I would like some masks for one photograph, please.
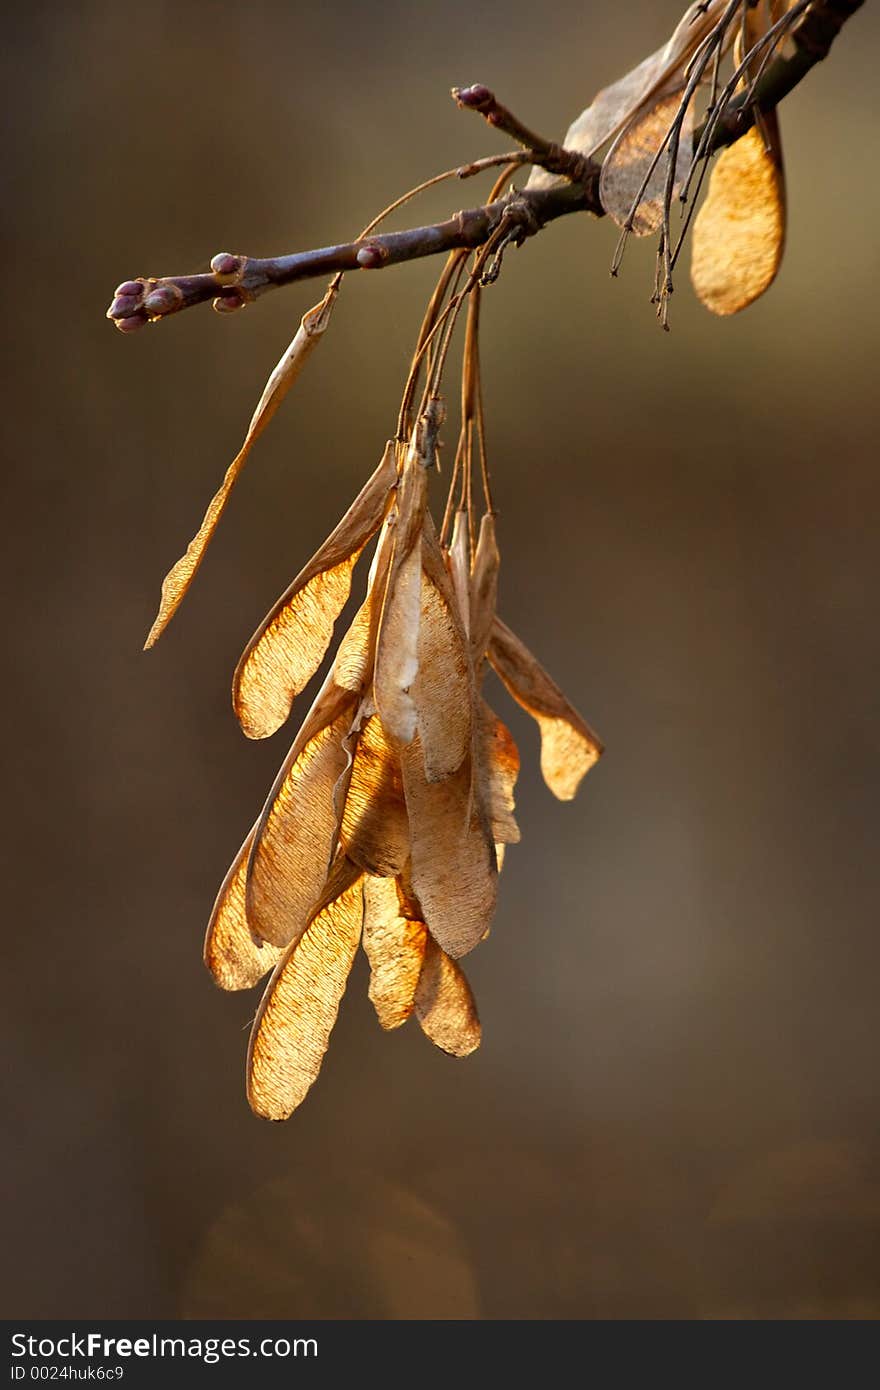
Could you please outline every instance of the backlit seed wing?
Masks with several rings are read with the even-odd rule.
[[[423,923],[406,915],[395,879],[367,877],[364,881],[364,904],[363,945],[371,967],[369,997],[375,1008],[380,1025],[385,1029],[393,1029],[403,1024],[411,1014],[425,956],[427,933]]]
[[[769,288],[778,272],[784,249],[786,222],[785,188],[777,118],[772,111],[763,118],[771,148],[767,149],[761,132],[756,126],[720,154],[711,175],[707,196],[695,219],[692,237],[691,280],[699,299],[711,312],[723,316],[734,314],[751,304]]]
[[[275,781],[257,826],[248,864],[246,896],[248,922],[255,937],[283,948],[303,934],[324,881],[338,826],[333,791],[348,762],[343,742],[350,728],[358,697],[352,692],[340,689],[328,680],[320,693]]]
[[[273,973],[259,1007],[251,1033],[247,1063],[247,1096],[254,1113],[271,1120],[286,1119],[301,1103],[319,1073],[360,938],[363,910],[361,871],[344,859],[337,861],[328,878],[326,890],[302,937],[287,949]]]
[[[398,754],[385,736],[378,714],[372,714],[357,735],[340,828],[340,843],[350,859],[373,876],[395,878],[409,858],[409,827]]]
[[[716,23],[723,9],[725,0],[717,0],[707,5],[691,4],[667,44],[645,59],[626,75],[597,94],[591,103],[570,126],[562,143],[565,149],[576,151],[588,157],[593,156],[603,144],[617,135],[645,103],[658,94],[678,74],[683,74],[687,62]],[[534,168],[526,187],[546,187],[563,180],[542,169]]]
[[[472,658],[478,671],[485,654],[496,609],[500,556],[497,543],[494,518],[487,512],[482,518],[470,581],[470,634]]]
[[[496,849],[499,844],[519,843],[520,833],[514,814],[514,790],[520,767],[519,751],[511,733],[486,702],[482,699],[479,704],[479,717],[477,755],[479,793]]]
[[[467,512],[460,510],[456,512],[453,524],[452,537],[448,552],[448,564],[462,625],[467,634],[470,630],[470,576],[471,560],[468,533]]]
[[[234,486],[256,440],[263,431],[296,380],[327,327],[339,288],[334,281],[321,301],[306,312],[294,338],[269,377],[251,420],[243,446],[227,470],[220,488],[210,502],[200,527],[184,554],[171,569],[163,582],[159,610],[145,643],[145,649],[151,648],[158,640],[176,612],[193,580]]]
[[[474,997],[461,967],[443,951],[429,934],[426,943],[424,962],[414,998],[415,1011],[421,1026],[427,1037],[444,1052],[459,1057],[467,1056],[479,1046],[481,1039],[481,1029]]]
[[[245,907],[245,890],[247,863],[254,834],[255,826],[241,847],[220,888],[209,922],[204,945],[204,961],[219,987],[226,990],[250,989],[276,964],[281,951],[267,943],[259,945],[253,939],[247,921]]]
[[[598,92],[593,101],[570,126],[563,141],[563,147],[590,157],[629,122],[658,82],[662,82],[667,63],[665,46],[641,62],[630,72],[616,82]],[[528,188],[549,187],[562,181],[560,177],[535,166],[527,183]]]
[[[411,690],[417,716],[417,724],[428,781],[442,780],[462,765],[471,744],[473,685],[467,640],[456,600],[453,584],[448,573],[431,522],[426,518],[422,557],[421,616],[418,638],[418,670]]]
[[[411,839],[411,881],[429,930],[446,953],[456,958],[468,953],[487,933],[495,907],[497,892],[497,867],[493,841],[481,807],[471,801],[471,759],[443,781],[427,781],[419,738],[402,751],[402,764]]]
[[[640,191],[680,105],[683,93],[681,89],[662,95],[620,133],[603,161],[599,185],[600,200],[606,212],[621,226],[627,226],[638,236],[647,235],[659,229],[662,221],[664,192],[667,175],[667,150],[660,155],[640,196]],[[675,198],[688,172],[692,157],[694,111],[691,99],[682,127],[677,153],[673,193]],[[640,202],[633,213],[633,206],[638,197]]]
[[[233,678],[233,706],[243,730],[250,738],[264,738],[275,732],[287,719],[293,699],[305,686],[319,666],[332,637],[334,624],[350,593],[352,570],[365,545],[381,525],[396,478],[396,446],[390,442],[378,467],[328,539],[285,592],[252,637],[240,659]]]
[[[557,685],[520,640],[500,619],[496,618],[492,630],[488,652],[490,662],[511,695],[538,722],[541,734],[541,768],[547,786],[561,800],[572,800],[584,775],[598,760],[603,750],[601,741],[567,700]]]
[[[375,661],[376,644],[393,544],[393,528],[390,524],[390,518],[386,517],[379,535],[368,578],[366,597],[347,632],[340,642],[333,662],[332,675],[336,685],[361,693],[371,682]]]
[[[427,495],[426,471],[418,456],[411,452],[404,466],[399,492],[393,551],[377,638],[374,683],[374,699],[387,734],[395,743],[406,744],[413,738],[416,726],[416,709],[410,691],[417,673],[421,594],[422,534]]]

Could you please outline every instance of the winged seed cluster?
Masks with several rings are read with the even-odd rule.
[[[210,919],[204,958],[218,985],[229,990],[251,988],[271,972],[252,1027],[247,1066],[248,1101],[258,1115],[283,1120],[301,1103],[317,1076],[359,942],[370,961],[370,995],[382,1027],[396,1028],[414,1013],[427,1036],[448,1054],[467,1056],[481,1041],[476,1004],[459,962],[490,931],[505,846],[520,840],[513,804],[520,759],[513,738],[481,693],[487,662],[540,727],[542,775],[557,797],[569,800],[602,751],[599,741],[538,662],[496,613],[499,557],[487,462],[478,345],[481,286],[494,282],[511,235],[503,218],[480,249],[452,249],[426,311],[394,434],[377,467],[338,525],[263,621],[238,662],[233,681],[233,707],[246,736],[263,739],[277,731],[327,654],[360,555],[375,543],[363,600],[253,827],[224,880]],[[598,96],[567,131],[565,147],[588,157],[605,148],[599,191],[604,209],[622,226],[617,265],[627,235],[660,232],[654,297],[664,324],[673,271],[694,204],[675,243],[670,222],[671,202],[699,191],[714,132],[734,96],[747,109],[769,60],[810,8],[807,0],[711,0],[691,5],[666,45]],[[692,278],[700,299],[717,314],[734,314],[767,290],[780,264],[785,232],[785,198],[778,120],[756,108],[755,126],[721,153],[694,227]],[[167,575],[147,647],[156,643],[187,593],[251,449],[327,330],[343,278],[340,271],[303,320],[264,388],[245,437],[187,550]],[[466,305],[460,436],[439,531],[428,507],[428,478],[438,463],[442,376],[457,318]],[[141,281],[121,284],[108,315],[126,330],[165,312]],[[216,307],[241,307],[248,297],[236,290],[248,258],[223,253],[211,262],[218,286],[233,289]],[[504,163],[489,202],[499,198],[521,159],[516,154],[482,164]],[[536,166],[528,186],[544,187],[559,177]],[[484,500],[478,515],[472,479],[478,457]],[[434,179],[398,199],[365,229],[371,228]],[[709,90],[702,125],[695,128],[694,101]],[[733,52],[733,74],[722,84],[720,60]]]
[[[495,610],[499,557],[492,515],[484,513],[472,556],[464,512],[458,514],[451,544],[441,547],[427,503],[427,475],[435,460],[438,402],[431,402],[407,443],[395,439],[343,519],[261,624],[242,655],[233,680],[233,705],[245,734],[258,739],[275,733],[324,657],[339,613],[349,596],[354,565],[372,537],[377,537],[364,598],[258,818],[224,881],[210,920],[204,955],[216,982],[225,989],[250,988],[272,969],[252,1030],[247,1067],[248,1098],[258,1115],[284,1119],[298,1106],[316,1078],[359,941],[371,962],[370,995],[383,1028],[396,1028],[414,1012],[428,1037],[445,1051],[462,1057],[479,1046],[480,1028],[474,999],[458,961],[486,936],[494,911],[503,846],[519,840],[512,796],[520,762],[512,736],[480,693],[487,659],[515,698],[541,725],[543,774],[555,795],[568,800],[601,751],[597,738]]]

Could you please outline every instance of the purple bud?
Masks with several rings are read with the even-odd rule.
[[[144,289],[144,283],[140,280],[128,280],[119,284],[114,292],[115,296],[140,296]]]
[[[356,257],[358,267],[366,269],[377,269],[382,267],[385,262],[387,254],[383,248],[375,244],[366,244],[358,250]]]
[[[475,84],[468,87],[456,90],[456,100],[460,106],[477,109],[493,100],[493,95],[490,89],[483,84]]]
[[[147,293],[143,300],[142,306],[146,313],[153,317],[157,317],[168,313],[178,306],[183,297],[179,288],[168,284],[158,286]]]
[[[106,312],[106,316],[112,320],[121,320],[129,317],[138,312],[140,305],[139,296],[117,294]]]
[[[145,326],[149,321],[144,313],[136,313],[138,314],[119,320],[115,320],[115,327],[120,331],[124,333],[131,333],[136,331]]]
[[[213,301],[212,308],[219,313],[229,313],[244,307],[246,301],[241,295],[234,291],[221,296],[216,297]]]
[[[220,283],[233,283],[242,277],[246,261],[245,257],[223,252],[215,255],[210,262],[211,270]]]

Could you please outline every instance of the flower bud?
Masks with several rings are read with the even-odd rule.
[[[222,285],[234,285],[240,282],[243,275],[247,261],[246,257],[225,252],[214,255],[210,263],[210,268],[218,282]]]
[[[139,312],[140,308],[140,296],[117,294],[114,298],[106,312],[106,318],[116,321],[124,320]]]
[[[124,333],[131,333],[136,331],[145,326],[149,321],[146,315],[141,312],[139,312],[125,318],[115,320],[115,327],[120,331]]]
[[[463,107],[478,110],[492,99],[492,91],[483,84],[474,84],[462,89],[455,89],[454,94],[457,104]]]
[[[365,269],[378,269],[383,266],[387,258],[387,253],[381,246],[369,242],[358,250],[356,258],[358,266]]]
[[[248,301],[244,296],[233,290],[221,296],[216,297],[213,301],[212,306],[215,311],[219,313],[229,313],[237,310],[243,308]]]
[[[170,284],[161,284],[150,290],[143,299],[142,308],[151,317],[159,317],[172,311],[178,307],[183,297],[181,290],[177,286]]]

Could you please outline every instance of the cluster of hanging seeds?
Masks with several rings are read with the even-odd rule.
[[[224,989],[248,989],[272,971],[251,1031],[246,1092],[256,1114],[283,1120],[301,1103],[318,1073],[359,943],[370,963],[370,995],[382,1027],[395,1028],[415,1014],[428,1038],[449,1054],[467,1056],[481,1041],[477,1008],[459,961],[486,937],[494,912],[504,847],[520,839],[513,806],[519,758],[513,737],[481,693],[487,662],[541,728],[543,776],[558,797],[569,799],[602,750],[596,736],[496,610],[499,556],[486,461],[478,359],[479,273],[498,246],[487,248],[460,290],[468,252],[452,255],[425,317],[395,436],[344,517],[265,618],[245,649],[233,678],[233,707],[245,735],[264,739],[277,731],[324,658],[352,586],[354,566],[368,545],[374,546],[362,603],[296,736],[261,812],[229,870],[211,915],[205,946],[206,964]],[[338,279],[309,313],[267,386],[245,441],[190,548],[168,575],[148,645],[156,641],[186,592],[248,450],[274,404],[326,327],[339,289]],[[462,426],[444,514],[438,528],[429,506],[429,480],[438,467],[438,438],[445,414],[439,386],[455,320],[468,300],[462,374]],[[474,484],[476,456],[483,488],[479,507]],[[417,406],[414,395],[423,369],[425,380]]]
[[[393,437],[347,513],[261,623],[238,663],[233,680],[234,713],[248,738],[270,737],[288,720],[294,700],[320,668],[352,588],[354,565],[373,546],[362,601],[261,811],[221,886],[205,940],[205,963],[224,990],[248,989],[269,975],[248,1048],[247,1093],[256,1114],[283,1120],[300,1104],[317,1076],[359,943],[370,961],[370,998],[383,1028],[396,1028],[414,1014],[428,1037],[447,1053],[464,1057],[481,1041],[477,1008],[459,961],[486,938],[494,914],[504,848],[520,838],[513,805],[520,758],[511,734],[482,694],[487,665],[540,727],[542,775],[555,796],[569,800],[602,751],[597,737],[497,611],[499,553],[486,450],[479,359],[480,290],[497,279],[505,249],[536,229],[528,192],[553,186],[605,150],[598,187],[601,206],[622,228],[615,272],[628,234],[660,233],[654,300],[665,326],[672,274],[692,214],[689,207],[677,241],[671,231],[672,202],[698,192],[719,125],[735,103],[755,124],[720,155],[694,230],[693,281],[700,299],[717,314],[735,313],[765,291],[778,270],[786,228],[778,120],[754,102],[767,64],[809,10],[808,0],[711,0],[690,6],[666,45],[597,96],[570,128],[564,144],[493,156],[429,180],[393,204],[361,234],[355,264],[370,267],[381,251],[365,239],[382,217],[431,184],[503,164],[488,206],[494,208],[517,165],[535,164],[524,193],[510,197],[479,250],[453,249],[426,310]],[[155,644],[190,586],[249,452],[326,331],[340,292],[341,271],[302,323],[267,383],[240,448],[189,547],[167,576],[147,647]],[[428,495],[446,411],[441,390],[450,344],[464,310],[460,435],[438,526]],[[184,284],[143,280],[122,283],[108,314],[125,331],[178,308]],[[247,304],[246,258],[223,253],[211,262],[221,311]],[[488,88],[456,89],[456,98],[495,120],[499,111]],[[722,84],[721,61],[733,52],[733,74]],[[694,103],[709,92],[700,127]],[[517,140],[538,142],[513,121]]]

